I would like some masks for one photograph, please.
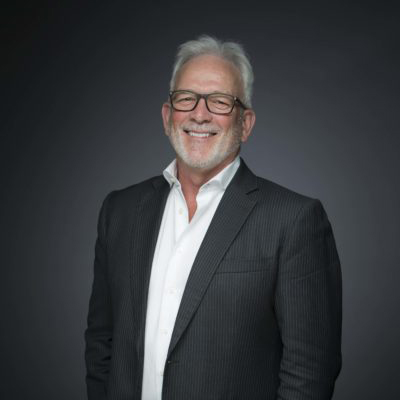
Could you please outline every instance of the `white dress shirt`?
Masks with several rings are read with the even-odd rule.
[[[171,188],[164,211],[154,255],[149,286],[145,334],[145,345],[142,394],[142,400],[161,400],[163,380],[163,374],[168,350],[178,311],[187,280],[199,248],[226,188],[236,172],[240,164],[240,159],[238,155],[233,162],[227,166],[214,177],[201,186],[196,197],[197,207],[196,211],[189,224],[188,208],[177,175],[175,160],[164,170],[163,174]]]

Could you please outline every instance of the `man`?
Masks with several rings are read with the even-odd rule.
[[[109,194],[104,201],[99,218],[95,255],[94,278],[86,335],[87,388],[90,400],[130,400],[283,399],[287,400],[330,399],[341,364],[341,278],[339,261],[330,224],[320,202],[293,192],[269,181],[255,176],[238,156],[241,143],[248,139],[255,121],[255,114],[251,107],[252,68],[241,46],[204,36],[181,45],[173,70],[170,98],[161,108],[165,131],[176,153],[176,159],[165,170],[163,175]]]

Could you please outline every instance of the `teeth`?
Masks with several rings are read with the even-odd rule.
[[[191,132],[192,131],[188,132],[190,136],[194,137],[198,137],[203,138],[211,136],[211,134],[209,133],[203,133]]]

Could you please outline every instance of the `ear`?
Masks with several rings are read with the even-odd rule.
[[[171,116],[171,106],[168,102],[164,102],[162,106],[162,117],[165,135],[169,136],[169,123]]]
[[[252,131],[256,118],[255,112],[251,109],[247,109],[243,111],[242,120],[242,135],[241,140],[242,142],[246,142]]]

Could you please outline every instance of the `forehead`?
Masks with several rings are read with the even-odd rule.
[[[237,68],[230,62],[214,55],[201,55],[190,60],[183,65],[177,77],[175,89],[190,89],[200,93],[208,93],[216,91],[238,95],[241,87],[241,83],[240,74]]]

